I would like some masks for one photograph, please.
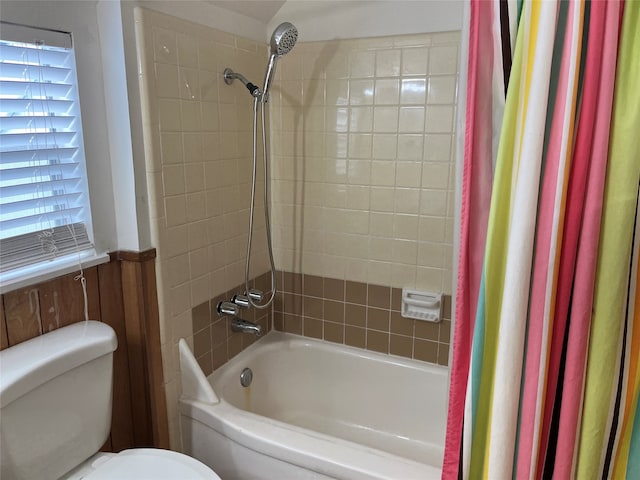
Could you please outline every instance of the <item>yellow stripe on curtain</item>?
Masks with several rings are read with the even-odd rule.
[[[625,4],[616,78],[609,153],[597,269],[592,322],[587,367],[582,425],[580,435],[576,479],[600,478],[606,454],[606,445],[611,429],[611,412],[613,408],[619,375],[622,328],[625,314],[632,241],[635,213],[640,170],[640,93],[638,86],[640,75],[640,2],[632,1]]]

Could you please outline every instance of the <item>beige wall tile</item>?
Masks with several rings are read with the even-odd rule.
[[[409,78],[402,80],[400,94],[400,103],[404,105],[414,105],[412,104],[424,105],[426,96],[426,86],[427,80],[424,78]]]
[[[400,83],[398,79],[388,79],[376,79],[375,84],[375,95],[374,97],[376,105],[397,105],[398,103],[400,88]]]
[[[444,45],[442,46],[434,46],[430,48],[429,59],[429,72],[432,75],[447,74],[453,74],[457,73],[458,61],[457,55],[458,51],[458,45]]]
[[[397,76],[400,74],[401,56],[401,50],[397,49],[392,50],[376,50],[375,57],[376,62],[375,73],[377,77],[390,77]]]
[[[372,155],[374,160],[395,160],[396,156],[398,141],[398,136],[394,134],[376,134],[373,135],[373,151]]]
[[[403,286],[446,290],[451,280],[452,208],[452,140],[454,132],[459,33],[402,36],[299,44],[286,58],[281,59],[271,99],[273,232],[278,268],[322,277],[322,297],[318,285],[306,302],[292,275],[285,280],[284,312],[274,322],[287,331],[384,352],[441,362],[449,348],[432,349],[427,345],[410,341],[413,323],[403,327],[390,315],[384,331],[374,311],[371,321],[377,328],[367,332],[367,307],[366,285]],[[154,234],[159,240],[159,278],[167,280],[159,293],[161,311],[180,316],[242,282],[251,162],[251,98],[240,84],[229,86],[220,81],[222,69],[227,65],[260,82],[268,48],[255,42],[156,13],[149,13],[144,48],[154,53],[141,71],[151,76],[146,97],[155,130],[144,134],[155,154],[147,162],[147,169],[155,174],[149,184],[156,208]],[[218,321],[208,340],[201,335],[197,343],[210,349],[197,358],[207,371],[216,368],[251,342],[236,335],[215,343],[224,330]],[[252,269],[259,275],[268,268],[265,247],[257,248]],[[264,242],[264,219],[257,217],[256,243]],[[171,371],[166,382],[176,382]],[[174,332],[194,334],[178,327]],[[358,287],[365,284],[364,299]]]
[[[374,77],[375,53],[370,51],[360,51],[356,50],[350,52],[349,57],[350,76],[355,78],[362,77]]]
[[[425,47],[402,48],[402,75],[426,75],[429,55],[429,49]]]
[[[226,291],[241,281],[243,274],[243,248],[246,241],[249,175],[251,150],[246,145],[251,143],[250,98],[240,85],[219,84],[222,68],[230,66],[254,78],[258,71],[261,75],[267,46],[150,11],[144,11],[145,19],[138,27],[146,30],[138,47],[154,53],[143,57],[149,63],[140,67],[140,72],[152,77],[140,83],[148,89],[142,92],[148,111],[144,124],[146,141],[156,142],[145,149],[153,155],[146,159],[147,170],[156,172],[148,183],[150,197],[154,203],[154,237],[158,239],[158,278],[161,331],[172,332],[163,336],[163,353],[174,352],[180,335],[192,338],[190,308],[203,305],[213,296]],[[199,332],[196,350],[207,349],[197,358],[205,371],[210,372],[245,345],[239,338],[220,348],[212,348],[211,335]],[[290,76],[295,80],[286,85],[298,101],[302,98],[302,67],[299,74]],[[265,247],[256,249],[253,270],[267,268]],[[322,133],[324,128],[315,124],[325,113],[320,112],[310,118],[310,125]],[[165,370],[165,382],[175,383],[176,368]],[[257,219],[256,238],[264,238],[264,221]],[[167,328],[173,321],[175,328]],[[172,437],[172,446],[178,440]],[[178,422],[172,417],[170,424]]]

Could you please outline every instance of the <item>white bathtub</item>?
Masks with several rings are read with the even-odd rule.
[[[420,480],[440,479],[446,421],[447,368],[277,332],[271,333],[235,357],[205,380],[195,361],[182,361],[183,393],[179,406],[184,451],[210,466],[224,479],[309,479],[314,478]],[[240,385],[240,374],[247,366],[253,371],[253,383],[245,388]]]

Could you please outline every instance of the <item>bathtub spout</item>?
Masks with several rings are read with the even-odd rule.
[[[232,321],[231,326],[232,331],[236,332],[251,333],[259,337],[262,333],[262,327],[252,322],[235,317],[234,317]]]

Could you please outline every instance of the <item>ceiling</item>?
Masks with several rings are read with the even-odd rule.
[[[205,2],[218,7],[238,13],[257,20],[265,24],[267,24],[280,9],[285,4],[285,0],[204,0]]]

